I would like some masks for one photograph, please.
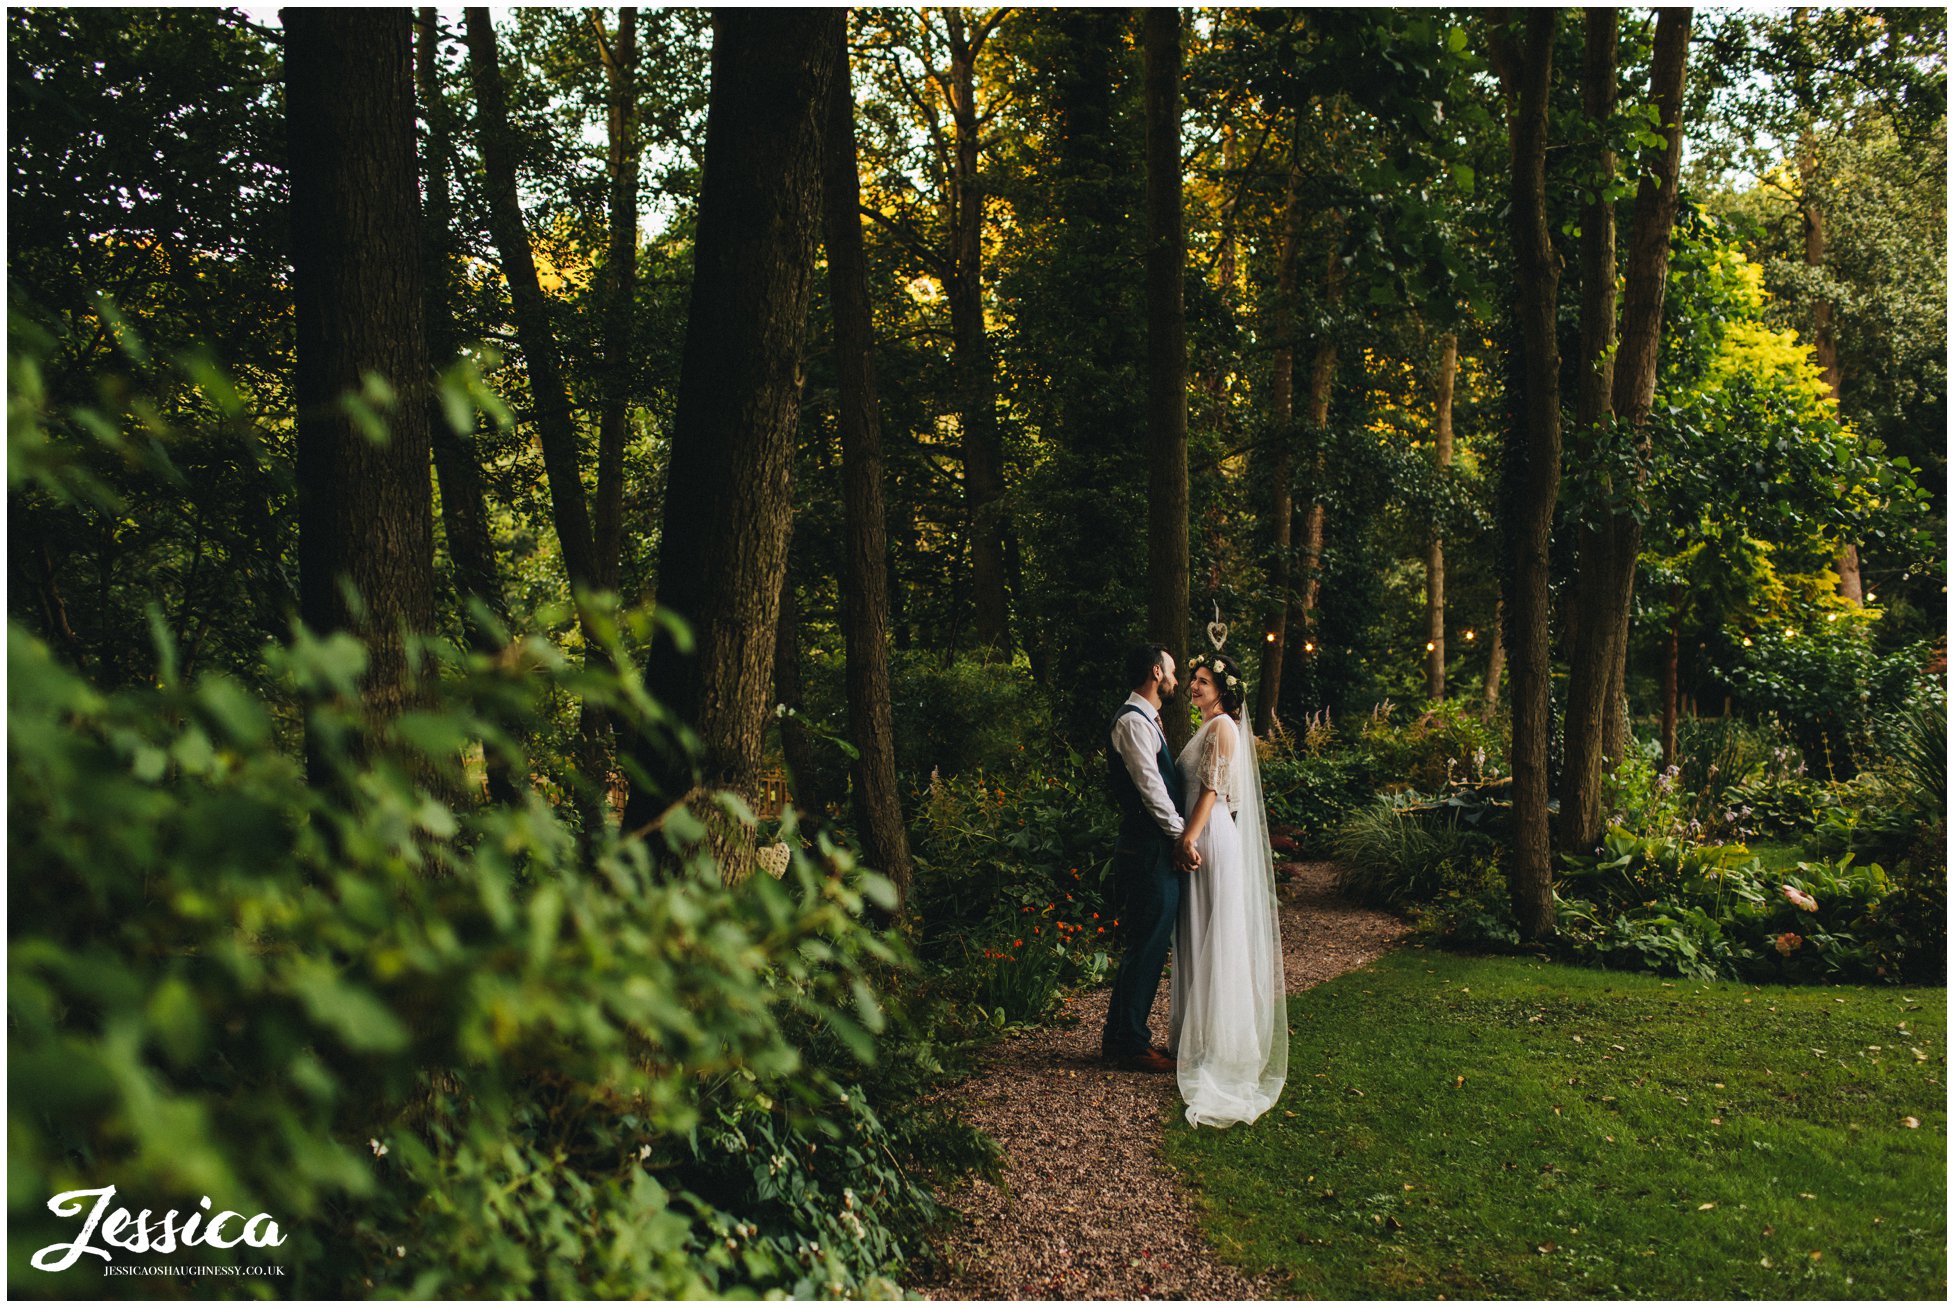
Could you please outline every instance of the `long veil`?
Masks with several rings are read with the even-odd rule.
[[[1286,1081],[1288,1046],[1287,1009],[1270,838],[1255,741],[1246,723],[1238,721],[1235,778],[1239,810],[1234,816],[1236,852],[1203,869],[1209,880],[1183,894],[1181,927],[1174,970],[1173,1041],[1178,1051],[1178,1078],[1190,1123],[1220,1127],[1255,1120],[1275,1103]]]
[[[1257,743],[1245,712],[1241,722],[1244,748],[1240,752],[1246,764],[1240,814],[1237,819],[1245,865],[1246,903],[1251,976],[1255,979],[1254,1027],[1265,1051],[1259,1088],[1273,1106],[1286,1080],[1289,1047],[1286,992],[1271,841]]]

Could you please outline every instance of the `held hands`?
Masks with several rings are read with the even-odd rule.
[[[1174,865],[1178,871],[1187,872],[1198,870],[1201,864],[1201,856],[1194,843],[1195,835],[1191,832],[1184,832],[1175,844],[1173,856]]]

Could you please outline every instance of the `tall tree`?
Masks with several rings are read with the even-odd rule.
[[[689,622],[696,649],[688,655],[667,638],[655,642],[645,662],[647,687],[700,738],[704,751],[702,776],[642,739],[632,746],[637,769],[625,811],[626,828],[641,827],[700,782],[753,796],[760,765],[791,516],[790,482],[819,215],[821,135],[839,51],[842,10],[723,10],[715,11],[710,102],[694,271],[678,394],[658,566],[658,606]],[[729,879],[751,870],[751,850],[731,837],[717,841]]]
[[[623,463],[631,395],[634,302],[637,283],[640,138],[637,101],[638,9],[621,7],[614,39],[608,35],[596,10],[589,17],[606,74],[609,190],[609,231],[603,278],[604,357],[603,364],[604,392],[599,405],[599,435],[593,531],[595,582],[601,589],[616,590],[619,584],[624,476]]]
[[[1267,471],[1264,478],[1270,499],[1267,517],[1270,598],[1265,619],[1265,655],[1259,679],[1255,731],[1264,737],[1274,729],[1287,647],[1291,600],[1294,505],[1293,479],[1296,444],[1293,396],[1294,387],[1296,268],[1302,229],[1301,160],[1302,132],[1299,114],[1293,129],[1277,256],[1275,293],[1270,312],[1272,363],[1270,411],[1271,439],[1267,445]]]
[[[415,66],[422,115],[426,123],[424,235],[427,345],[432,366],[438,371],[454,364],[460,348],[453,307],[460,259],[456,239],[452,181],[454,162],[454,115],[439,81],[440,19],[434,7],[419,9]],[[507,620],[501,578],[487,517],[482,469],[470,441],[451,426],[439,396],[429,391],[428,415],[435,469],[440,487],[441,512],[465,628],[480,647],[487,648],[491,636],[466,616],[472,602],[481,602],[499,619]]]
[[[823,160],[824,232],[839,384],[846,566],[841,588],[850,737],[858,752],[851,766],[853,810],[864,861],[891,879],[898,890],[898,915],[908,907],[913,868],[896,780],[888,650],[889,601],[881,422],[876,392],[871,313],[861,226],[861,203],[852,92],[845,44],[839,54],[828,97]]]
[[[1490,29],[1491,52],[1506,100],[1510,152],[1509,229],[1515,267],[1512,306],[1518,337],[1509,401],[1512,411],[1504,458],[1512,588],[1506,598],[1511,637],[1507,642],[1512,687],[1512,762],[1515,834],[1509,885],[1519,929],[1528,939],[1550,935],[1554,921],[1548,812],[1550,703],[1549,626],[1549,543],[1560,474],[1560,362],[1557,335],[1559,267],[1552,243],[1546,191],[1546,158],[1557,10],[1539,9],[1496,21]]]
[[[1619,10],[1592,6],[1586,10],[1582,85],[1583,115],[1597,142],[1586,199],[1581,209],[1579,350],[1576,362],[1573,458],[1576,463],[1598,462],[1613,408],[1612,394],[1616,362],[1617,266],[1615,201],[1611,193],[1617,164],[1610,133],[1618,89]],[[1561,834],[1567,847],[1584,852],[1595,843],[1603,765],[1604,715],[1611,711],[1612,598],[1606,591],[1607,553],[1613,541],[1601,507],[1593,506],[1581,522],[1577,547],[1577,570],[1565,613],[1564,632],[1570,669],[1561,779]],[[1601,487],[1612,484],[1604,472]]]
[[[1426,574],[1427,640],[1426,696],[1431,700],[1444,700],[1446,692],[1445,554],[1442,533],[1435,521],[1428,532]],[[1436,466],[1442,478],[1453,463],[1453,398],[1458,359],[1458,336],[1450,331],[1441,339],[1434,391],[1434,433]]]
[[[405,633],[430,630],[433,617],[431,458],[426,392],[428,383],[409,10],[292,8],[280,11],[285,30],[294,292],[298,348],[295,384],[301,617],[316,631],[354,630],[369,647],[365,689],[369,704],[382,715],[400,709],[410,692]]]
[[[552,517],[572,589],[600,589],[601,583],[592,528],[581,475],[578,442],[567,383],[519,200],[517,144],[509,122],[507,89],[501,70],[495,32],[487,8],[469,7],[465,14],[470,73],[476,95],[481,153],[486,176],[489,225],[508,286],[516,335],[523,354],[550,493]]]
[[[1010,645],[1007,600],[1007,536],[1003,515],[1003,448],[996,415],[995,380],[984,316],[982,265],[983,188],[978,175],[984,123],[976,102],[975,61],[1007,12],[1001,8],[976,16],[954,7],[943,10],[950,62],[939,79],[949,101],[954,156],[946,196],[951,232],[948,289],[971,535],[972,583],[977,638],[986,648],[1008,652]]]
[[[1181,155],[1181,23],[1178,9],[1150,8],[1144,15],[1147,244],[1146,265],[1148,340],[1148,629],[1159,642],[1188,657],[1189,561],[1188,408],[1186,390],[1186,344],[1183,287],[1185,249]],[[1186,713],[1165,715],[1170,743],[1180,749],[1191,732]]]
[[[1671,241],[1678,198],[1682,130],[1681,117],[1691,10],[1662,9],[1657,19],[1650,88],[1662,144],[1642,151],[1625,272],[1621,321],[1608,404],[1593,419],[1604,422],[1610,411],[1633,434],[1639,466],[1646,466],[1650,443],[1648,422],[1654,398]],[[1599,838],[1601,754],[1617,660],[1625,667],[1633,589],[1642,540],[1641,519],[1632,500],[1641,494],[1644,475],[1638,473],[1635,484],[1614,489],[1627,503],[1609,503],[1597,530],[1584,539],[1577,580],[1579,616],[1574,628],[1579,638],[1571,664],[1561,819],[1563,838],[1574,849],[1589,849]],[[1614,77],[1611,59],[1605,74],[1612,85]],[[1612,287],[1603,308],[1612,311]],[[1612,283],[1612,260],[1605,276]]]

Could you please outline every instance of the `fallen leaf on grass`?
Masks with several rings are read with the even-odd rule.
[[[1698,1205],[1697,1211],[1705,1211],[1714,1209],[1717,1206],[1715,1202],[1706,1202]]]
[[[1920,1125],[1919,1118],[1909,1115],[1901,1118],[1901,1124],[1908,1129],[1918,1129]]]
[[[1554,1241],[1549,1241],[1536,1246],[1537,1252],[1544,1254],[1551,1254],[1556,1251],[1557,1247]]]
[[[1455,1078],[1454,1089],[1461,1088],[1465,1082],[1465,1078],[1463,1075],[1459,1075]]]
[[[1710,1119],[1711,1124],[1714,1125],[1720,1126],[1724,1124],[1723,1118],[1719,1116],[1715,1116]]]
[[[1823,1252],[1816,1250],[1810,1252],[1810,1259],[1815,1262],[1821,1260]]]

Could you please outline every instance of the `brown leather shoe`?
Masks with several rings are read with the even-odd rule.
[[[1150,1049],[1144,1053],[1121,1056],[1113,1060],[1121,1070],[1163,1073],[1171,1073],[1177,1070],[1177,1061],[1154,1049]]]

